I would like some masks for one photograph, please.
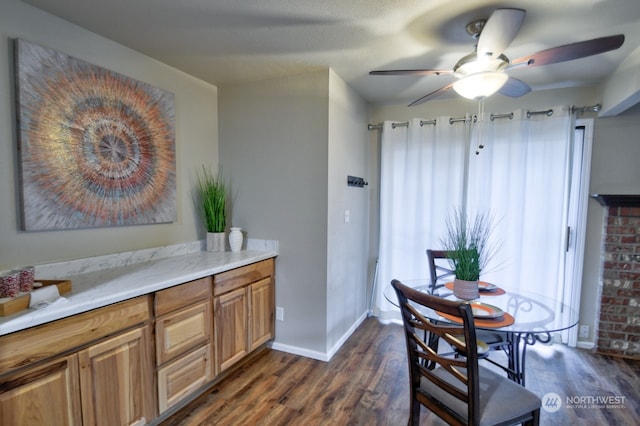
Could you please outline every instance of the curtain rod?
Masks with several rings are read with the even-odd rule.
[[[601,107],[600,103],[590,106],[570,106],[570,113],[598,112]],[[553,116],[553,109],[549,109],[545,110],[533,111],[527,110],[526,116],[529,118],[533,115],[543,114],[549,116]],[[512,111],[511,113],[495,114],[490,114],[490,120],[492,121],[497,118],[507,118],[512,119],[514,115]],[[384,128],[381,122],[380,124],[368,124],[368,130],[375,130]],[[448,123],[452,124],[456,122],[466,121],[468,117],[460,117],[458,118],[450,118]],[[409,125],[409,121],[405,122],[393,123],[391,128],[395,128],[401,126],[405,127]],[[420,123],[421,126],[427,124],[436,124],[436,119],[432,120],[422,120]],[[473,121],[477,122],[477,116],[473,115]]]
[[[571,106],[570,110],[571,114],[575,113],[592,112],[599,112],[601,108],[601,104],[595,104],[597,105],[587,106],[578,107],[576,106]]]
[[[553,109],[547,109],[549,110],[531,111],[527,110],[527,115],[526,113],[527,118],[529,118],[533,115],[539,115],[543,114],[550,117],[551,116],[554,114]]]
[[[548,110],[543,110],[535,111],[527,110],[526,115],[527,119],[534,115],[539,115],[543,114],[547,116],[552,116],[553,114],[553,109],[546,109]],[[513,119],[515,113],[511,112],[510,113],[494,114],[490,114],[490,120],[493,121],[494,119],[505,118]]]
[[[429,125],[436,125],[438,120],[435,119],[431,120],[420,120],[420,126]],[[383,129],[383,123],[377,124],[368,124],[368,130],[376,130]],[[397,127],[408,127],[410,122],[406,121],[407,122],[402,122],[392,123],[392,128],[394,129]],[[468,119],[465,117],[458,118],[450,118],[449,121],[450,124],[461,121],[465,121]],[[474,123],[477,120],[477,116],[473,116]]]
[[[512,119],[514,115],[514,113],[512,112],[511,113],[497,114],[490,114],[490,120],[493,121],[497,118],[507,118]]]
[[[383,124],[368,124],[368,130],[374,130],[383,129]],[[392,123],[392,128],[401,127],[408,127],[409,123],[408,121],[404,122]],[[426,125],[433,125],[437,124],[435,119],[432,120],[421,120],[420,123],[421,126]]]
[[[407,127],[409,126],[409,122],[408,121],[404,122],[392,123],[391,127],[394,129],[397,127]]]
[[[474,122],[478,121],[477,120],[477,116],[475,115],[474,115],[470,117],[465,116],[463,117],[453,118],[453,117],[449,119],[449,123],[452,124],[456,122],[465,122],[469,120],[471,120]]]

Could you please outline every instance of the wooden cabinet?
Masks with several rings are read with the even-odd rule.
[[[78,366],[77,356],[74,354],[57,358],[45,364],[30,368],[25,371],[11,374],[0,380],[0,425],[59,426],[76,426],[82,424],[80,401]]]
[[[249,324],[249,351],[254,350],[274,337],[274,300],[272,280],[270,276],[248,286]]]
[[[141,425],[153,421],[170,408],[185,403],[212,384],[217,374],[226,370],[251,352],[275,336],[274,259],[268,259],[197,280],[6,335],[0,336],[0,425],[70,426],[81,425]]]
[[[156,328],[156,351],[158,390],[158,404],[160,413],[165,411],[213,379],[213,354],[211,338],[212,332],[211,277],[207,277],[157,292],[155,296]]]
[[[148,295],[139,297],[80,314],[0,337],[0,376],[9,371],[47,359],[99,340],[146,321],[150,320],[150,309]]]
[[[216,373],[219,374],[237,362],[250,352],[274,337],[274,312],[275,308],[273,287],[274,259],[269,259],[229,271],[214,276],[214,329],[215,341]]]
[[[214,309],[215,315],[215,325],[216,373],[218,374],[226,369],[245,356],[248,352],[248,343],[247,339],[248,331],[247,297],[246,288],[242,287],[216,297]]]
[[[137,298],[0,337],[0,424],[15,425],[124,425],[141,424],[155,416],[155,396],[148,391],[153,388],[152,378],[153,368],[150,347],[150,305],[148,295]]]
[[[148,354],[150,347],[150,326],[143,326],[91,346],[79,352],[82,413],[84,424],[101,426],[143,424],[154,418],[154,393],[149,391],[153,388],[151,359]]]

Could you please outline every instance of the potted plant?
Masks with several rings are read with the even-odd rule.
[[[442,241],[443,246],[451,263],[455,274],[454,287],[454,295],[461,299],[469,300],[478,298],[478,283],[481,274],[495,253],[495,249],[490,242],[493,221],[490,215],[486,213],[478,213],[470,217],[463,210],[457,210],[447,221],[446,225],[447,229],[446,234]]]
[[[218,252],[225,251],[226,204],[227,190],[226,185],[222,177],[220,167],[217,176],[203,166],[201,172],[197,172],[197,203],[207,231],[207,251]]]

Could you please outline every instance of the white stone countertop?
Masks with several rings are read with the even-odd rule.
[[[36,279],[59,279],[72,280],[72,292],[61,295],[65,300],[60,300],[42,309],[26,309],[6,317],[0,317],[0,336],[91,310],[207,276],[215,274],[277,256],[277,250],[245,250],[238,252],[225,252],[215,253],[199,251],[168,257],[84,272],[61,276],[38,276],[38,267],[36,267]]]

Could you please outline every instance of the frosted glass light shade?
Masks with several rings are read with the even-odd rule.
[[[474,73],[460,79],[453,84],[453,89],[460,95],[469,99],[477,99],[487,97],[495,93],[505,84],[509,77],[505,72],[498,72],[488,71],[486,72],[482,72]]]

